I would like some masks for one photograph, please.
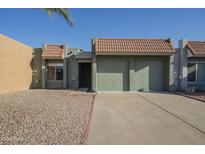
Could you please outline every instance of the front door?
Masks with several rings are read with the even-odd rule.
[[[79,63],[79,88],[91,88],[91,63]]]

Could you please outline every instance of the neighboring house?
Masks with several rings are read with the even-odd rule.
[[[0,83],[0,93],[33,88],[60,89],[75,89],[84,88],[99,91],[168,91],[185,90],[190,87],[194,87],[198,90],[205,90],[205,42],[181,40],[179,42],[179,48],[175,49],[173,47],[172,39],[120,39],[96,38],[92,40],[92,52],[85,52],[78,48],[71,48],[66,44],[62,45],[44,44],[42,48],[32,48],[9,38],[3,35],[0,35],[0,65],[3,66],[0,73],[1,78]]]
[[[93,39],[93,47],[92,49],[93,53],[92,76],[92,89],[99,91],[158,91],[175,90],[174,71],[174,58],[175,50],[172,45],[172,41],[169,39],[166,40],[162,39],[111,39],[99,38],[97,39]]]
[[[179,75],[180,83],[179,81],[180,89],[181,90],[185,90],[190,87],[192,88],[192,87],[196,89],[197,90],[205,90],[205,41],[192,41],[184,40],[184,39],[179,41],[179,53],[180,57],[179,62],[180,62],[179,71],[180,72]]]
[[[91,52],[84,52],[80,49],[76,48],[69,48],[67,44],[63,45],[49,45],[45,44],[41,50],[36,48],[35,53],[33,67],[34,69],[33,80],[33,86],[34,88],[38,88],[59,89],[70,89],[87,88],[91,88],[91,65],[92,61]]]

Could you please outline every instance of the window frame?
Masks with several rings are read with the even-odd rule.
[[[48,81],[63,81],[63,79],[61,80],[57,80],[56,68],[58,67],[62,67],[63,71],[64,74],[64,67],[62,63],[48,63],[47,66],[47,75],[48,73],[48,67],[54,67],[55,68],[54,71],[55,69],[54,74],[54,80],[48,80],[48,76],[46,77]]]
[[[55,66],[55,80],[60,81],[64,80],[63,79],[63,72],[64,74],[63,66]],[[57,69],[62,69],[62,80],[57,79]]]
[[[55,66],[47,66],[46,77],[48,81],[55,81],[56,77],[55,73],[56,74]],[[49,67],[54,67],[54,79],[49,79]]]
[[[188,64],[190,63],[191,64],[196,64],[195,78],[195,81],[188,81],[188,75],[187,76],[187,82],[190,83],[205,83],[205,79],[204,81],[198,81],[198,64],[205,64],[205,61],[188,61]],[[188,66],[187,64],[187,68],[188,69]],[[188,71],[188,70],[187,71],[188,74]]]
[[[187,67],[187,81],[190,83],[196,83],[197,81],[197,68],[198,70],[197,62],[195,61],[190,61],[192,62],[188,62]],[[188,78],[188,74],[189,76],[188,71],[189,73],[188,68],[189,70],[188,64],[195,64],[196,65],[195,76],[195,81],[189,81]]]

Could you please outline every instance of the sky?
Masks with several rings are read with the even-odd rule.
[[[74,25],[71,27],[67,24],[61,16],[57,15],[50,17],[41,9],[0,9],[0,33],[31,46],[35,48],[38,47],[42,47],[42,43],[55,44],[63,44],[67,43],[72,48],[80,48],[86,51],[91,51],[91,39],[95,37],[98,38],[145,38],[172,38],[177,48],[178,44],[178,40],[182,38],[193,40],[205,40],[205,9],[70,9],[72,17],[74,21]]]

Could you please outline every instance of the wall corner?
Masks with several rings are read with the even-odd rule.
[[[97,60],[95,51],[94,46],[95,42],[95,38],[93,38],[91,42],[92,46],[92,63],[91,72],[92,70],[91,81],[92,81],[91,84],[91,89],[96,91],[97,89],[97,82],[96,84],[97,78]]]
[[[67,87],[67,57],[68,45],[66,44],[63,45],[64,50],[63,63],[63,88],[66,89]]]
[[[182,90],[182,91],[186,89],[187,87],[187,82],[188,70],[187,66],[188,68],[188,58],[186,46],[187,44],[187,40],[185,39],[181,39],[179,42],[179,58],[180,56],[179,61],[179,78],[180,90]]]

